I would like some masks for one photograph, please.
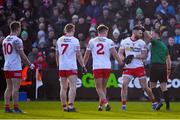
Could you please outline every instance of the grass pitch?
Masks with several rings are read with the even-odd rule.
[[[20,102],[20,106],[23,111],[28,112],[24,114],[6,113],[3,112],[3,103],[1,100],[0,105],[0,119],[180,119],[180,102],[175,102],[171,103],[171,111],[166,111],[165,108],[165,104],[160,111],[152,111],[151,108],[151,103],[147,102],[128,102],[126,111],[121,111],[121,107],[119,102],[110,102],[111,107],[112,107],[111,111],[107,112],[108,111],[97,111],[98,102],[77,102],[76,101],[75,106],[78,112],[74,113],[64,112],[61,109],[60,102],[49,102],[51,101],[45,102],[34,101],[32,102]]]

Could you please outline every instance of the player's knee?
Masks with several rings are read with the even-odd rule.
[[[161,90],[163,91],[167,91],[168,89],[167,88],[167,84],[165,83],[160,83]]]
[[[11,92],[14,94],[18,94],[19,93],[19,89],[15,89]]]
[[[12,88],[6,88],[6,90],[8,93],[12,93]]]
[[[162,93],[163,92],[168,90],[166,86],[161,86]]]
[[[141,88],[146,91],[149,89],[147,85],[145,84],[141,84]]]
[[[128,84],[125,82],[123,82],[122,87],[122,89],[124,89],[128,88]]]
[[[61,86],[61,90],[66,91],[67,91],[68,87],[66,86]]]
[[[102,85],[100,84],[96,84],[96,89],[103,89]]]
[[[70,86],[70,89],[74,91],[76,91],[76,86]]]

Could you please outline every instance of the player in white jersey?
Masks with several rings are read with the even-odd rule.
[[[108,103],[106,96],[106,86],[111,70],[111,66],[110,55],[112,54],[115,59],[120,63],[118,64],[122,64],[122,62],[118,55],[118,53],[116,52],[114,44],[112,40],[107,38],[108,32],[108,27],[107,27],[104,25],[99,25],[97,29],[98,31],[98,35],[97,37],[90,40],[84,57],[85,64],[87,63],[90,55],[90,53],[92,53],[93,63],[93,73],[95,81],[96,90],[98,94],[99,98],[100,104],[98,108],[99,111],[102,111],[102,106],[105,105],[106,111],[109,111],[111,109]]]
[[[79,40],[73,36],[75,32],[75,26],[72,24],[67,24],[65,27],[64,32],[65,30],[65,35],[59,38],[57,42],[56,53],[56,58],[57,64],[59,67],[60,86],[61,86],[60,94],[61,102],[63,106],[63,110],[66,111],[70,112],[74,112],[76,111],[73,105],[75,98],[76,94],[76,90],[77,72],[77,63],[76,61],[77,59],[85,72],[86,70],[82,56],[81,52],[80,51],[80,47]],[[69,85],[69,89],[68,98],[69,98],[68,102],[68,106],[66,105],[67,103],[67,95],[66,95],[68,87],[68,83]]]
[[[140,26],[135,26],[132,32],[132,36],[125,39],[121,41],[121,43],[119,51],[119,55],[123,58],[125,52],[125,57],[124,62],[126,63],[123,72],[123,82],[121,92],[122,110],[126,110],[126,106],[128,91],[128,86],[129,82],[134,78],[132,77],[138,77],[139,79],[140,84],[143,90],[147,93],[149,98],[152,102],[152,107],[154,110],[157,104],[154,100],[155,99],[150,88],[149,88],[147,83],[146,80],[145,70],[144,68],[143,61],[146,57],[147,53],[146,47],[146,43],[141,39],[140,38],[142,37],[143,31]]]
[[[24,53],[23,48],[23,44],[21,39],[17,37],[20,34],[21,30],[21,26],[20,22],[15,22],[17,21],[10,23],[10,28],[11,32],[3,41],[3,52],[5,59],[4,67],[4,71],[6,79],[7,86],[6,90],[4,94],[5,106],[5,112],[10,113],[8,112],[22,113],[18,106],[19,89],[20,85],[20,81],[22,77],[22,69],[21,60],[22,58],[23,62],[30,66],[31,69],[35,68],[34,67],[34,65],[29,62],[31,61],[29,61]],[[11,94],[12,96],[14,107],[13,112],[10,108],[10,104]]]

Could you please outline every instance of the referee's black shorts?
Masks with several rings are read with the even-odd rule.
[[[167,69],[166,64],[151,64],[150,69],[150,82],[155,82],[159,81],[160,83],[165,82],[167,82]]]

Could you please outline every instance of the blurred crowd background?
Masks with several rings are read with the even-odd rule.
[[[117,50],[118,50],[121,40],[131,35],[131,31],[134,25],[139,24],[143,25],[148,31],[153,31],[154,29],[161,28],[162,39],[167,46],[169,50],[171,57],[172,61],[175,61],[176,64],[180,57],[180,0],[0,0],[0,46],[3,40],[10,32],[9,25],[12,21],[17,20],[21,21],[22,25],[22,31],[20,35],[23,41],[24,45],[24,50],[30,61],[36,65],[39,69],[50,68],[56,68],[55,55],[55,50],[56,42],[59,37],[63,35],[63,31],[64,27],[67,23],[73,23],[76,27],[76,31],[75,36],[79,39],[81,46],[82,53],[84,53],[87,44],[89,40],[97,35],[96,31],[96,27],[100,24],[104,24],[108,26],[110,30],[109,33],[109,37],[115,42]],[[0,57],[1,69],[3,65],[3,53],[1,48],[0,51]],[[112,65],[113,69],[118,69],[117,63],[112,58]]]

